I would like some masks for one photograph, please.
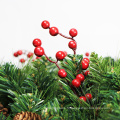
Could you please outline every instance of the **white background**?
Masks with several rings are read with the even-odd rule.
[[[69,36],[69,30],[72,28],[76,28],[78,31],[78,35],[74,38],[77,42],[78,47],[77,48],[77,54],[84,54],[88,51],[89,53],[94,51],[100,55],[98,56],[110,56],[118,59],[120,52],[120,0],[0,0],[0,61],[3,62],[10,61],[14,62],[19,59],[13,57],[13,52],[18,51],[16,50],[22,49],[27,50],[33,52],[34,48],[32,42],[34,38],[40,38],[42,41],[42,46],[45,50],[46,54],[55,58],[56,51],[62,50],[66,51],[71,54],[74,52],[68,48],[68,44],[69,40],[62,37],[58,35],[54,37],[49,34],[49,29],[46,30],[41,27],[41,22],[44,20],[48,20],[50,23],[50,27],[54,26],[58,28],[60,33],[65,34],[63,35]]]

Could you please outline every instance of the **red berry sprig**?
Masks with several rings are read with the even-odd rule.
[[[86,102],[86,100],[91,100],[92,98],[92,94],[88,93],[86,94],[85,95],[85,96],[78,97],[80,98],[80,99]]]
[[[23,54],[23,51],[21,50],[16,51],[18,52],[14,52],[13,56],[14,54],[14,57],[18,57],[18,56]]]
[[[71,37],[67,37],[63,35],[60,33],[59,32],[58,28],[56,27],[50,27],[50,25],[49,21],[45,20],[41,23],[42,28],[46,29],[50,29],[49,30],[50,35],[55,36],[59,34],[60,35],[68,39],[70,39],[73,41],[70,41],[68,45],[70,49],[71,48],[74,52],[75,55],[76,53],[77,44],[73,38],[73,37],[77,36],[77,30],[73,28],[69,31],[69,33]],[[56,64],[56,65],[59,69],[60,70],[60,68],[57,63],[59,60],[63,60],[67,55],[68,54],[64,51],[59,51],[56,53],[56,57],[57,61],[53,61],[49,59],[45,53],[45,52],[43,48],[41,46],[42,43],[40,39],[37,38],[33,40],[33,44],[35,47],[34,52],[37,57],[42,57],[40,56],[45,55],[47,59],[51,62]],[[65,69],[63,73],[63,70],[61,73],[59,70],[59,74],[58,75],[62,78],[67,76],[65,72]],[[64,73],[65,73],[65,75],[61,75]]]
[[[73,40],[71,41],[70,41],[68,45],[70,49],[72,49],[74,53],[75,55],[76,53],[77,44],[76,41],[72,38],[76,36],[77,36],[78,33],[76,29],[74,28],[70,29],[69,33],[71,37],[68,37],[60,33],[57,27],[50,27],[50,25],[49,21],[45,20],[41,23],[42,28],[46,29],[50,29],[49,30],[50,35],[55,36],[59,35],[58,34],[65,38]]]
[[[13,53],[14,58],[15,57],[18,57],[19,59],[19,62],[24,63],[29,59],[22,58],[19,58],[20,55],[21,56],[25,55],[29,58],[32,57],[34,54],[31,52],[26,51],[28,50],[19,50]]]
[[[33,40],[33,44],[35,48],[34,51],[34,52],[37,57],[41,57],[41,56],[45,55],[45,56],[49,62],[56,64],[56,65],[58,68],[59,69],[58,74],[59,77],[64,78],[67,76],[67,72],[63,69],[61,69],[57,63],[57,62],[62,60],[67,56],[67,52],[65,51],[60,51],[56,52],[56,61],[53,61],[49,59],[47,55],[46,55],[44,50],[41,46],[42,43],[40,39],[37,38]],[[77,47],[77,43],[74,39],[74,37],[76,37],[78,33],[76,29],[74,28],[70,29],[69,32],[70,37],[68,37],[60,33],[57,27],[50,27],[50,25],[49,21],[45,20],[41,23],[42,28],[45,29],[49,29],[49,32],[51,36],[55,36],[59,35],[67,39],[68,39],[72,40],[70,42],[69,40],[68,47],[73,50],[75,56]],[[77,95],[77,94],[74,88],[75,86],[76,88],[80,87],[81,83],[84,82],[85,78],[86,77],[82,74],[77,74],[76,78],[72,80],[71,84],[67,79],[68,84],[76,95]],[[83,58],[82,63],[81,61],[82,69],[82,70],[86,70],[89,66],[89,62],[90,62],[88,58]],[[79,98],[83,100],[86,101],[86,98],[90,100],[92,98],[88,92],[86,95],[87,96],[82,96]],[[87,53],[86,56],[89,56]]]
[[[63,60],[66,56],[67,53],[65,51],[59,51],[56,53],[56,59],[57,59],[57,61],[53,61],[48,58],[48,56],[46,55],[44,50],[43,47],[41,47],[41,45],[42,43],[40,39],[38,39],[37,40],[35,38],[32,43],[33,43],[33,46],[35,46],[34,52],[38,59],[38,57],[41,57],[41,56],[45,55],[45,57],[48,59],[48,61],[52,62],[52,63],[55,63],[59,70],[58,72],[58,75],[59,77],[63,78],[67,76],[67,74],[64,69],[60,69],[59,65],[57,63],[59,60]],[[43,22],[45,25],[46,23]],[[38,44],[39,42],[40,44]],[[42,26],[44,28],[44,27]],[[40,41],[38,42],[38,41]],[[43,25],[43,24],[42,24]]]

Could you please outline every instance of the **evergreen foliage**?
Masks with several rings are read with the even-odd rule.
[[[60,67],[64,69],[67,73],[67,78],[62,78],[58,77],[58,70],[54,64],[50,62],[43,56],[39,59],[38,59],[33,62],[29,61],[27,65],[20,69],[11,63],[7,63],[0,66],[0,101],[5,107],[9,108],[9,117],[4,117],[1,111],[0,116],[3,120],[11,120],[18,113],[22,111],[26,111],[36,113],[42,116],[42,119],[51,120],[82,120],[119,120],[120,116],[120,68],[120,59],[116,60],[110,57],[103,58],[98,56],[96,53],[92,53],[90,57],[90,64],[89,68],[90,74],[86,75],[84,81],[79,88],[76,88],[71,85],[72,80],[75,79],[76,75],[82,72],[81,64],[83,57],[82,55],[72,55],[68,54],[66,58],[59,62]],[[93,97],[92,100],[88,100],[85,102],[78,98],[81,96],[85,96],[86,93],[91,93]]]

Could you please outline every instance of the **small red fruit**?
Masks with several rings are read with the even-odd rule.
[[[90,75],[90,71],[88,70],[84,72],[84,74],[86,77],[89,73]]]
[[[41,57],[36,56],[36,59],[41,59]]]
[[[79,79],[73,79],[72,81],[72,85],[76,87],[78,87],[82,84],[81,83]]]
[[[40,46],[39,46],[35,48],[34,51],[35,55],[39,57],[42,57],[40,56],[44,55],[44,49]]]
[[[89,100],[93,99],[92,98],[92,95],[90,93],[86,93],[88,94],[85,94],[85,97]]]
[[[76,79],[79,79],[81,83],[82,82],[83,82],[85,78],[83,74],[78,74],[76,77]]]
[[[62,51],[65,53],[65,58],[67,56],[67,52],[66,51]]]
[[[18,50],[17,53],[18,55],[22,55],[23,51],[22,53],[22,50]]]
[[[44,20],[41,24],[41,25],[44,29],[48,29],[50,27],[50,23],[46,20]]]
[[[56,36],[59,32],[58,28],[54,27],[51,27],[49,30],[49,32],[52,36]]]
[[[76,29],[72,28],[73,29],[70,29],[69,33],[71,37],[73,37],[77,36],[78,33]]]
[[[80,99],[86,102],[86,97],[82,96],[78,98],[80,98]]]
[[[41,46],[42,43],[40,39],[37,38],[33,40],[33,43],[34,47]]]
[[[73,41],[70,41],[68,45],[70,47],[68,48],[75,49],[77,48],[77,43],[76,42],[72,40]]]
[[[32,57],[33,55],[32,51],[31,53],[30,51],[27,55],[28,58]]]
[[[36,59],[31,60],[34,62],[35,60]]]
[[[67,74],[64,69],[60,69],[58,72],[58,76],[62,78],[64,78],[68,75]]]
[[[88,58],[89,54],[87,51],[85,54]]]
[[[23,59],[22,57],[20,60],[21,63],[24,63],[25,61],[24,57]]]
[[[83,58],[83,60],[87,60],[85,61],[90,62],[89,58]]]
[[[63,60],[65,57],[65,53],[62,51],[58,51],[56,54],[57,61],[58,60]]]
[[[82,60],[82,69],[85,70],[88,68],[89,64],[90,63],[85,60]]]
[[[12,55],[14,55],[14,57],[18,57],[18,53],[16,52]]]

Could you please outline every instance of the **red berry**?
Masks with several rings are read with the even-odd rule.
[[[73,41],[70,41],[68,45],[70,47],[68,48],[75,49],[77,48],[77,43],[76,42],[72,40]]]
[[[53,36],[55,36],[59,33],[58,28],[54,27],[52,27],[49,29],[49,33]]]
[[[86,77],[89,73],[90,75],[90,71],[88,70],[87,71],[86,70],[84,74]]]
[[[58,60],[63,60],[65,57],[65,53],[62,51],[58,51],[56,54],[57,61]]]
[[[40,46],[39,46],[35,48],[34,51],[35,55],[39,57],[41,57],[44,53],[44,49]]]
[[[66,77],[67,75],[67,74],[64,69],[60,69],[58,72],[58,76],[62,78]]]
[[[22,55],[23,51],[22,53],[22,50],[18,50],[17,53],[18,55]]]
[[[30,51],[27,55],[28,59],[29,58],[34,55],[33,54],[32,51],[31,53]]]
[[[79,79],[73,79],[72,81],[72,85],[76,87],[78,87],[82,84],[81,83]]]
[[[41,24],[41,26],[45,29],[49,28],[50,27],[50,23],[46,20],[44,20]]]
[[[24,63],[25,61],[24,57],[23,59],[22,57],[20,60],[21,63]]]
[[[34,62],[35,60],[36,59],[31,60]]]
[[[36,56],[36,59],[41,59],[41,57]]]
[[[85,70],[88,68],[89,64],[90,63],[85,60],[82,60],[82,69]]]
[[[92,95],[90,93],[86,93],[88,94],[85,94],[85,97],[89,100],[93,99],[92,98]]]
[[[42,43],[40,39],[37,38],[33,40],[33,44],[35,47],[40,46],[41,46]]]
[[[85,54],[88,58],[89,54],[87,51]]]
[[[14,57],[18,57],[18,53],[16,52],[12,55],[14,55]]]
[[[86,102],[86,97],[82,96],[78,98],[80,98],[80,99]]]
[[[83,60],[87,60],[85,61],[90,62],[89,58],[83,58]]]
[[[77,36],[78,33],[76,29],[72,28],[73,29],[70,29],[69,33],[71,37],[73,37]]]
[[[76,79],[79,79],[81,83],[82,82],[83,82],[85,78],[83,74],[78,74],[76,77]]]
[[[65,58],[67,56],[67,52],[66,51],[62,51],[65,53]]]

